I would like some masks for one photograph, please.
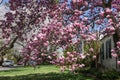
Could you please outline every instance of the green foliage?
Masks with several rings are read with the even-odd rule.
[[[89,56],[86,57],[85,62],[86,63],[86,66],[93,66],[96,67],[96,64],[98,61],[97,61],[99,57],[99,53],[100,53],[101,42],[98,40],[95,41],[93,40],[93,41],[86,41],[84,46],[84,52],[85,54],[89,54]],[[96,59],[95,60],[93,60],[93,56],[96,56]],[[93,49],[93,51],[90,51],[90,48],[92,48]],[[95,60],[96,60],[96,61]],[[95,62],[94,62],[95,61]]]
[[[59,3],[59,0],[55,0],[56,3]]]
[[[120,78],[120,72],[118,72],[113,70],[109,71],[111,70],[108,70],[104,72],[100,71],[94,68],[87,67],[79,70],[76,70],[76,73],[83,73],[83,74],[95,76],[95,77],[100,79],[103,80],[119,80]]]
[[[13,55],[14,50],[12,49],[5,49],[7,50],[3,50],[5,51],[0,53],[0,57],[2,57],[3,59],[3,57],[8,59],[12,59],[10,58],[14,56]],[[0,46],[3,46],[4,42],[2,41],[0,41]]]
[[[66,53],[69,52],[77,51],[75,50],[77,49],[75,45],[69,45],[64,51],[64,55],[66,58]]]
[[[103,80],[115,80],[119,78],[120,73],[115,71],[105,71],[107,72],[102,72],[98,74],[97,73],[97,77],[102,79]]]
[[[94,53],[91,55],[94,55],[100,52],[101,42],[98,40],[94,41],[89,41],[85,43],[84,48],[85,53],[90,53],[89,50],[91,48],[95,49],[94,50]]]

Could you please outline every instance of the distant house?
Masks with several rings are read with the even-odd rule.
[[[117,58],[113,57],[111,54],[111,48],[112,50],[115,46],[114,39],[113,41],[113,36],[107,36],[103,38],[102,37],[101,42],[102,42],[100,52],[100,59],[99,59],[101,64],[106,68],[109,69],[120,70],[120,68],[118,64],[117,63]]]

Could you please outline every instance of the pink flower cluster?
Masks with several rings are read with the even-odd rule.
[[[115,32],[115,28],[113,27],[107,27],[104,32],[104,35],[106,33],[108,35],[113,35]]]
[[[118,41],[117,44],[117,48],[120,49],[120,41]]]
[[[52,59],[51,63],[57,65],[57,66],[61,66],[61,71],[65,71],[63,70],[68,69],[71,71],[74,71],[76,69],[81,68],[85,66],[83,63],[80,62],[84,59],[85,59],[86,56],[82,54],[75,52],[68,52],[62,56],[58,57],[59,58],[55,57],[57,58],[54,57],[54,59]]]
[[[116,58],[117,56],[118,58],[118,56],[115,50],[113,48],[111,51],[111,55]]]
[[[10,44],[11,49],[11,42],[16,43],[14,42],[19,41],[23,44],[26,44],[22,52],[25,61],[30,60],[38,61],[43,62],[47,60],[56,65],[61,66],[61,71],[63,71],[67,68],[69,68],[69,70],[73,71],[78,68],[84,67],[85,66],[83,62],[82,61],[89,55],[80,54],[73,51],[77,51],[78,50],[71,51],[66,53],[61,56],[58,56],[59,53],[56,53],[57,48],[61,48],[65,49],[65,48],[70,46],[71,45],[75,45],[76,48],[80,43],[80,40],[96,40],[97,38],[96,30],[94,31],[93,27],[105,26],[106,28],[103,34],[106,35],[113,35],[115,32],[116,28],[119,28],[120,23],[119,22],[119,16],[118,16],[120,9],[118,4],[120,0],[113,0],[111,3],[111,8],[105,8],[104,11],[102,7],[99,6],[104,6],[102,0],[70,0],[71,2],[69,8],[67,4],[69,0],[60,0],[63,1],[59,3],[59,1],[53,0],[9,0],[9,9],[10,9],[5,15],[5,20],[3,20],[1,24],[0,22],[0,27],[2,31],[2,39],[6,39],[5,45],[2,45],[4,46],[0,48],[0,52],[5,50],[4,48],[8,49]],[[117,47],[118,51],[111,50],[112,54],[114,57],[118,57],[118,54],[116,54],[120,49],[120,41],[117,42]],[[88,51],[91,53],[95,53],[93,54],[89,54],[92,59],[96,59],[95,50],[91,47]],[[32,37],[26,36],[30,33],[33,33]],[[15,36],[17,36],[17,39],[14,39]],[[94,20],[97,23],[93,23]],[[48,21],[46,24],[46,20]],[[114,25],[115,27],[112,26]]]
[[[72,0],[74,4],[75,3],[80,3],[84,1],[82,0]]]
[[[120,65],[120,61],[117,61],[117,64]]]

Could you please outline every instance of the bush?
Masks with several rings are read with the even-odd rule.
[[[81,73],[91,75],[96,76],[96,78],[98,78],[102,80],[117,80],[120,76],[120,72],[118,72],[114,70],[110,70],[103,72],[98,70],[94,68],[87,67],[82,69],[76,70],[76,73]]]
[[[113,71],[105,71],[107,72],[102,72],[99,74],[97,74],[97,77],[102,79],[103,80],[115,80],[119,78],[119,72]]]

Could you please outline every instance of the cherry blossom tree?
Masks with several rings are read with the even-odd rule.
[[[119,21],[120,13],[120,7],[119,9],[120,1],[118,0],[24,0],[9,0],[9,5],[10,11],[5,14],[6,19],[5,20],[1,20],[0,26],[2,30],[2,37],[5,41],[4,45],[0,48],[0,53],[2,53],[6,50],[13,48],[16,41],[20,41],[24,46],[22,52],[24,59],[25,62],[32,60],[37,61],[41,63],[46,60],[47,60],[54,64],[61,66],[61,70],[63,71],[67,68],[68,68],[72,71],[73,71],[78,68],[84,67],[85,66],[84,62],[84,58],[88,56],[87,54],[80,54],[79,50],[80,44],[82,40],[99,40],[98,32],[100,36],[101,34],[105,36],[108,35],[114,35],[114,39],[115,43],[120,39],[119,27],[120,25]],[[57,49],[62,48],[63,52],[64,51],[71,47],[72,46],[76,47],[76,49],[64,52],[63,55],[59,56],[58,55]],[[90,52],[92,49],[92,47],[90,47]],[[95,57],[96,55],[92,56]]]

